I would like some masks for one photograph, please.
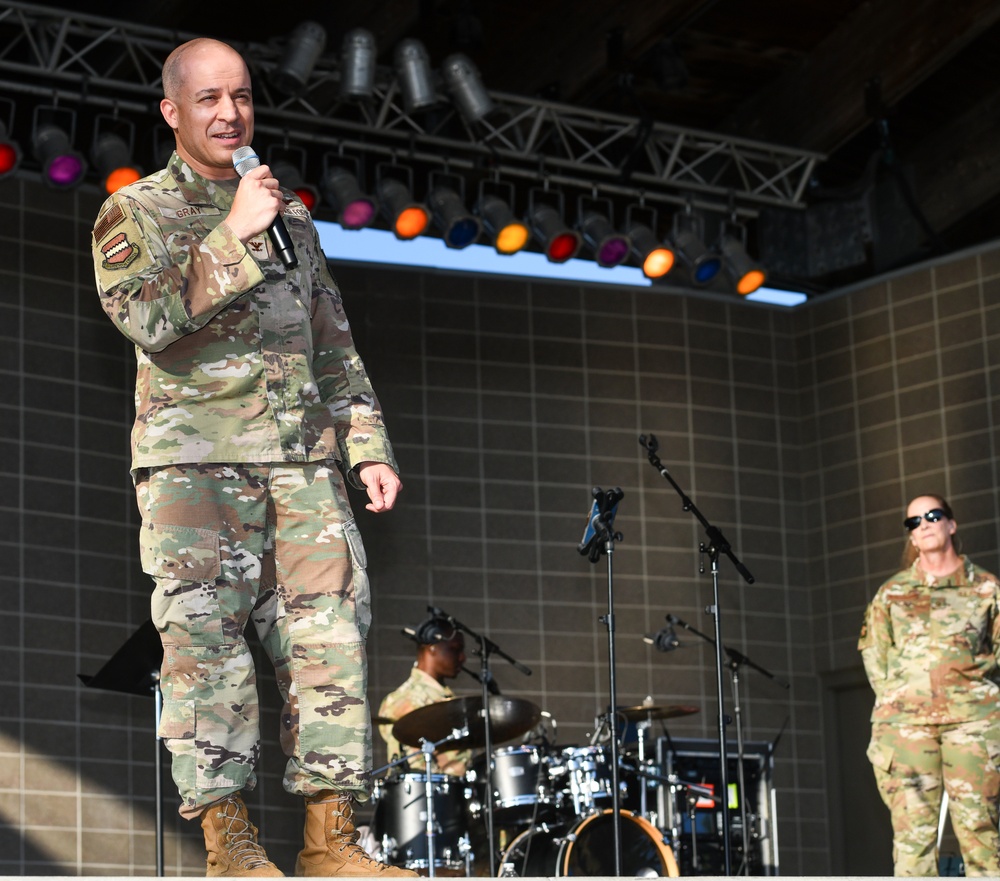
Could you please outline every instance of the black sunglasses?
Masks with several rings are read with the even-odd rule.
[[[920,525],[922,519],[926,519],[930,523],[934,523],[947,518],[946,513],[940,508],[936,508],[927,512],[923,515],[915,515],[904,519],[903,524],[907,531],[912,531]]]

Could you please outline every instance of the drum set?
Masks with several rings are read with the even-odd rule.
[[[617,875],[614,862],[614,778],[618,776],[619,836],[624,876],[679,876],[677,829],[663,829],[657,811],[663,790],[717,800],[709,788],[662,773],[645,744],[651,722],[698,712],[697,707],[644,705],[618,709],[617,717],[635,725],[637,747],[619,753],[619,775],[612,774],[612,751],[606,742],[558,747],[546,742],[500,746],[473,759],[463,778],[429,772],[432,750],[481,749],[485,744],[481,697],[452,699],[417,709],[393,723],[393,735],[403,744],[421,749],[387,767],[375,783],[373,829],[383,861],[427,875],[524,877],[601,876]],[[488,704],[493,743],[504,743],[536,730],[542,715],[536,705],[524,700],[493,696]]]

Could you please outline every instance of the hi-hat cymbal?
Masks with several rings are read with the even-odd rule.
[[[698,713],[700,708],[694,706],[676,705],[662,705],[658,706],[652,705],[641,705],[629,707],[619,707],[616,713],[631,722],[647,720],[665,719]]]
[[[485,743],[485,729],[481,696],[471,696],[447,700],[413,710],[397,721],[392,730],[393,736],[407,746],[419,746],[422,738],[432,742],[440,741],[457,729],[468,727],[469,734],[440,746],[446,750],[484,747]],[[541,718],[540,708],[528,701],[504,696],[489,696],[489,706],[492,744],[498,744],[514,738],[532,729]]]

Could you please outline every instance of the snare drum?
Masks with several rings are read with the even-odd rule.
[[[593,813],[612,804],[613,783],[610,750],[600,745],[584,747],[570,747],[562,749],[558,772],[553,772],[561,777],[563,800],[569,799],[570,804],[563,805],[579,816]],[[626,791],[620,780],[621,792]]]
[[[429,869],[425,778],[423,774],[407,773],[378,783],[375,790],[374,830],[387,863],[413,870]],[[466,808],[467,794],[464,778],[445,775],[431,775],[434,822],[434,868],[462,870],[469,850],[468,819]]]
[[[498,874],[503,877],[615,876],[613,811],[606,810],[578,820],[574,825],[555,829],[534,826],[517,836],[503,854]],[[665,842],[662,833],[646,820],[627,811],[620,811],[623,875],[629,877],[647,876],[651,870],[658,876],[679,877],[679,870],[671,848]]]
[[[494,751],[490,790],[492,794],[494,817],[500,825],[513,826],[547,819],[555,812],[556,798],[550,784],[547,759],[538,747],[529,745],[503,747]],[[480,782],[485,779],[485,757],[475,764],[474,778]]]

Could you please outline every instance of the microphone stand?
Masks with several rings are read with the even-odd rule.
[[[615,875],[621,876],[623,867],[619,780],[619,753],[617,719],[614,600],[613,585],[613,555],[615,542],[623,540],[623,535],[612,530],[618,504],[625,494],[619,487],[604,492],[600,487],[593,487],[592,494],[594,499],[584,537],[577,549],[580,553],[588,555],[591,562],[596,563],[601,553],[607,555],[608,583],[608,613],[599,619],[607,626],[608,640],[609,689],[609,715],[608,722],[611,744],[612,804]]]
[[[434,752],[441,746],[449,742],[469,736],[469,729],[466,727],[453,729],[451,733],[437,742],[430,741],[424,738],[420,738],[420,750],[403,755],[374,771],[370,776],[374,779],[379,777],[382,773],[407,762],[418,755],[422,756],[424,762],[425,838],[427,845],[427,864],[428,877],[435,877],[435,842],[437,831],[434,813],[432,761]]]
[[[484,747],[486,751],[487,765],[485,786],[487,838],[489,843],[489,868],[491,877],[496,876],[496,856],[494,844],[493,778],[494,767],[492,741],[490,703],[489,705],[490,687],[493,681],[489,666],[489,654],[497,654],[506,660],[524,675],[531,675],[532,670],[504,652],[493,642],[484,635],[479,634],[439,608],[428,606],[427,611],[432,615],[446,618],[455,628],[464,632],[479,642],[479,653],[481,660],[480,680],[484,718]]]
[[[486,685],[488,690],[491,695],[500,695],[501,691],[491,673]],[[471,677],[481,684],[483,682],[482,673],[471,670],[463,665],[461,668],[463,672]]]
[[[744,745],[740,702],[739,673],[740,666],[747,665],[757,670],[784,688],[789,690],[790,684],[754,662],[739,651],[722,646],[723,650],[729,659],[727,666],[730,669],[736,726],[738,764],[737,762],[740,815],[743,840],[743,862],[740,870],[737,874],[749,874],[749,831],[747,822],[745,776],[744,761]],[[666,619],[672,624],[677,625],[700,637],[712,645],[716,645],[715,640],[672,614],[667,614]]]
[[[718,733],[720,764],[720,781],[723,796],[720,803],[722,808],[724,857],[724,875],[730,875],[732,868],[728,795],[728,772],[726,750],[726,718],[723,689],[723,666],[721,628],[721,606],[719,592],[719,555],[725,553],[749,585],[754,583],[754,577],[735,555],[720,529],[710,523],[701,513],[672,477],[656,455],[658,444],[655,436],[640,435],[639,442],[648,452],[649,461],[672,486],[681,498],[683,510],[691,512],[704,527],[709,540],[709,544],[699,543],[699,551],[709,555],[713,585],[713,605],[708,609],[714,618],[716,640],[716,684],[718,711]]]
[[[436,828],[434,815],[432,762],[435,749],[447,742],[465,736],[469,733],[467,729],[454,729],[452,734],[436,743],[421,738],[421,751],[424,761],[424,793],[426,814],[425,821],[425,834],[427,845],[427,869],[429,877],[435,877],[435,863],[436,857],[435,850]]]

